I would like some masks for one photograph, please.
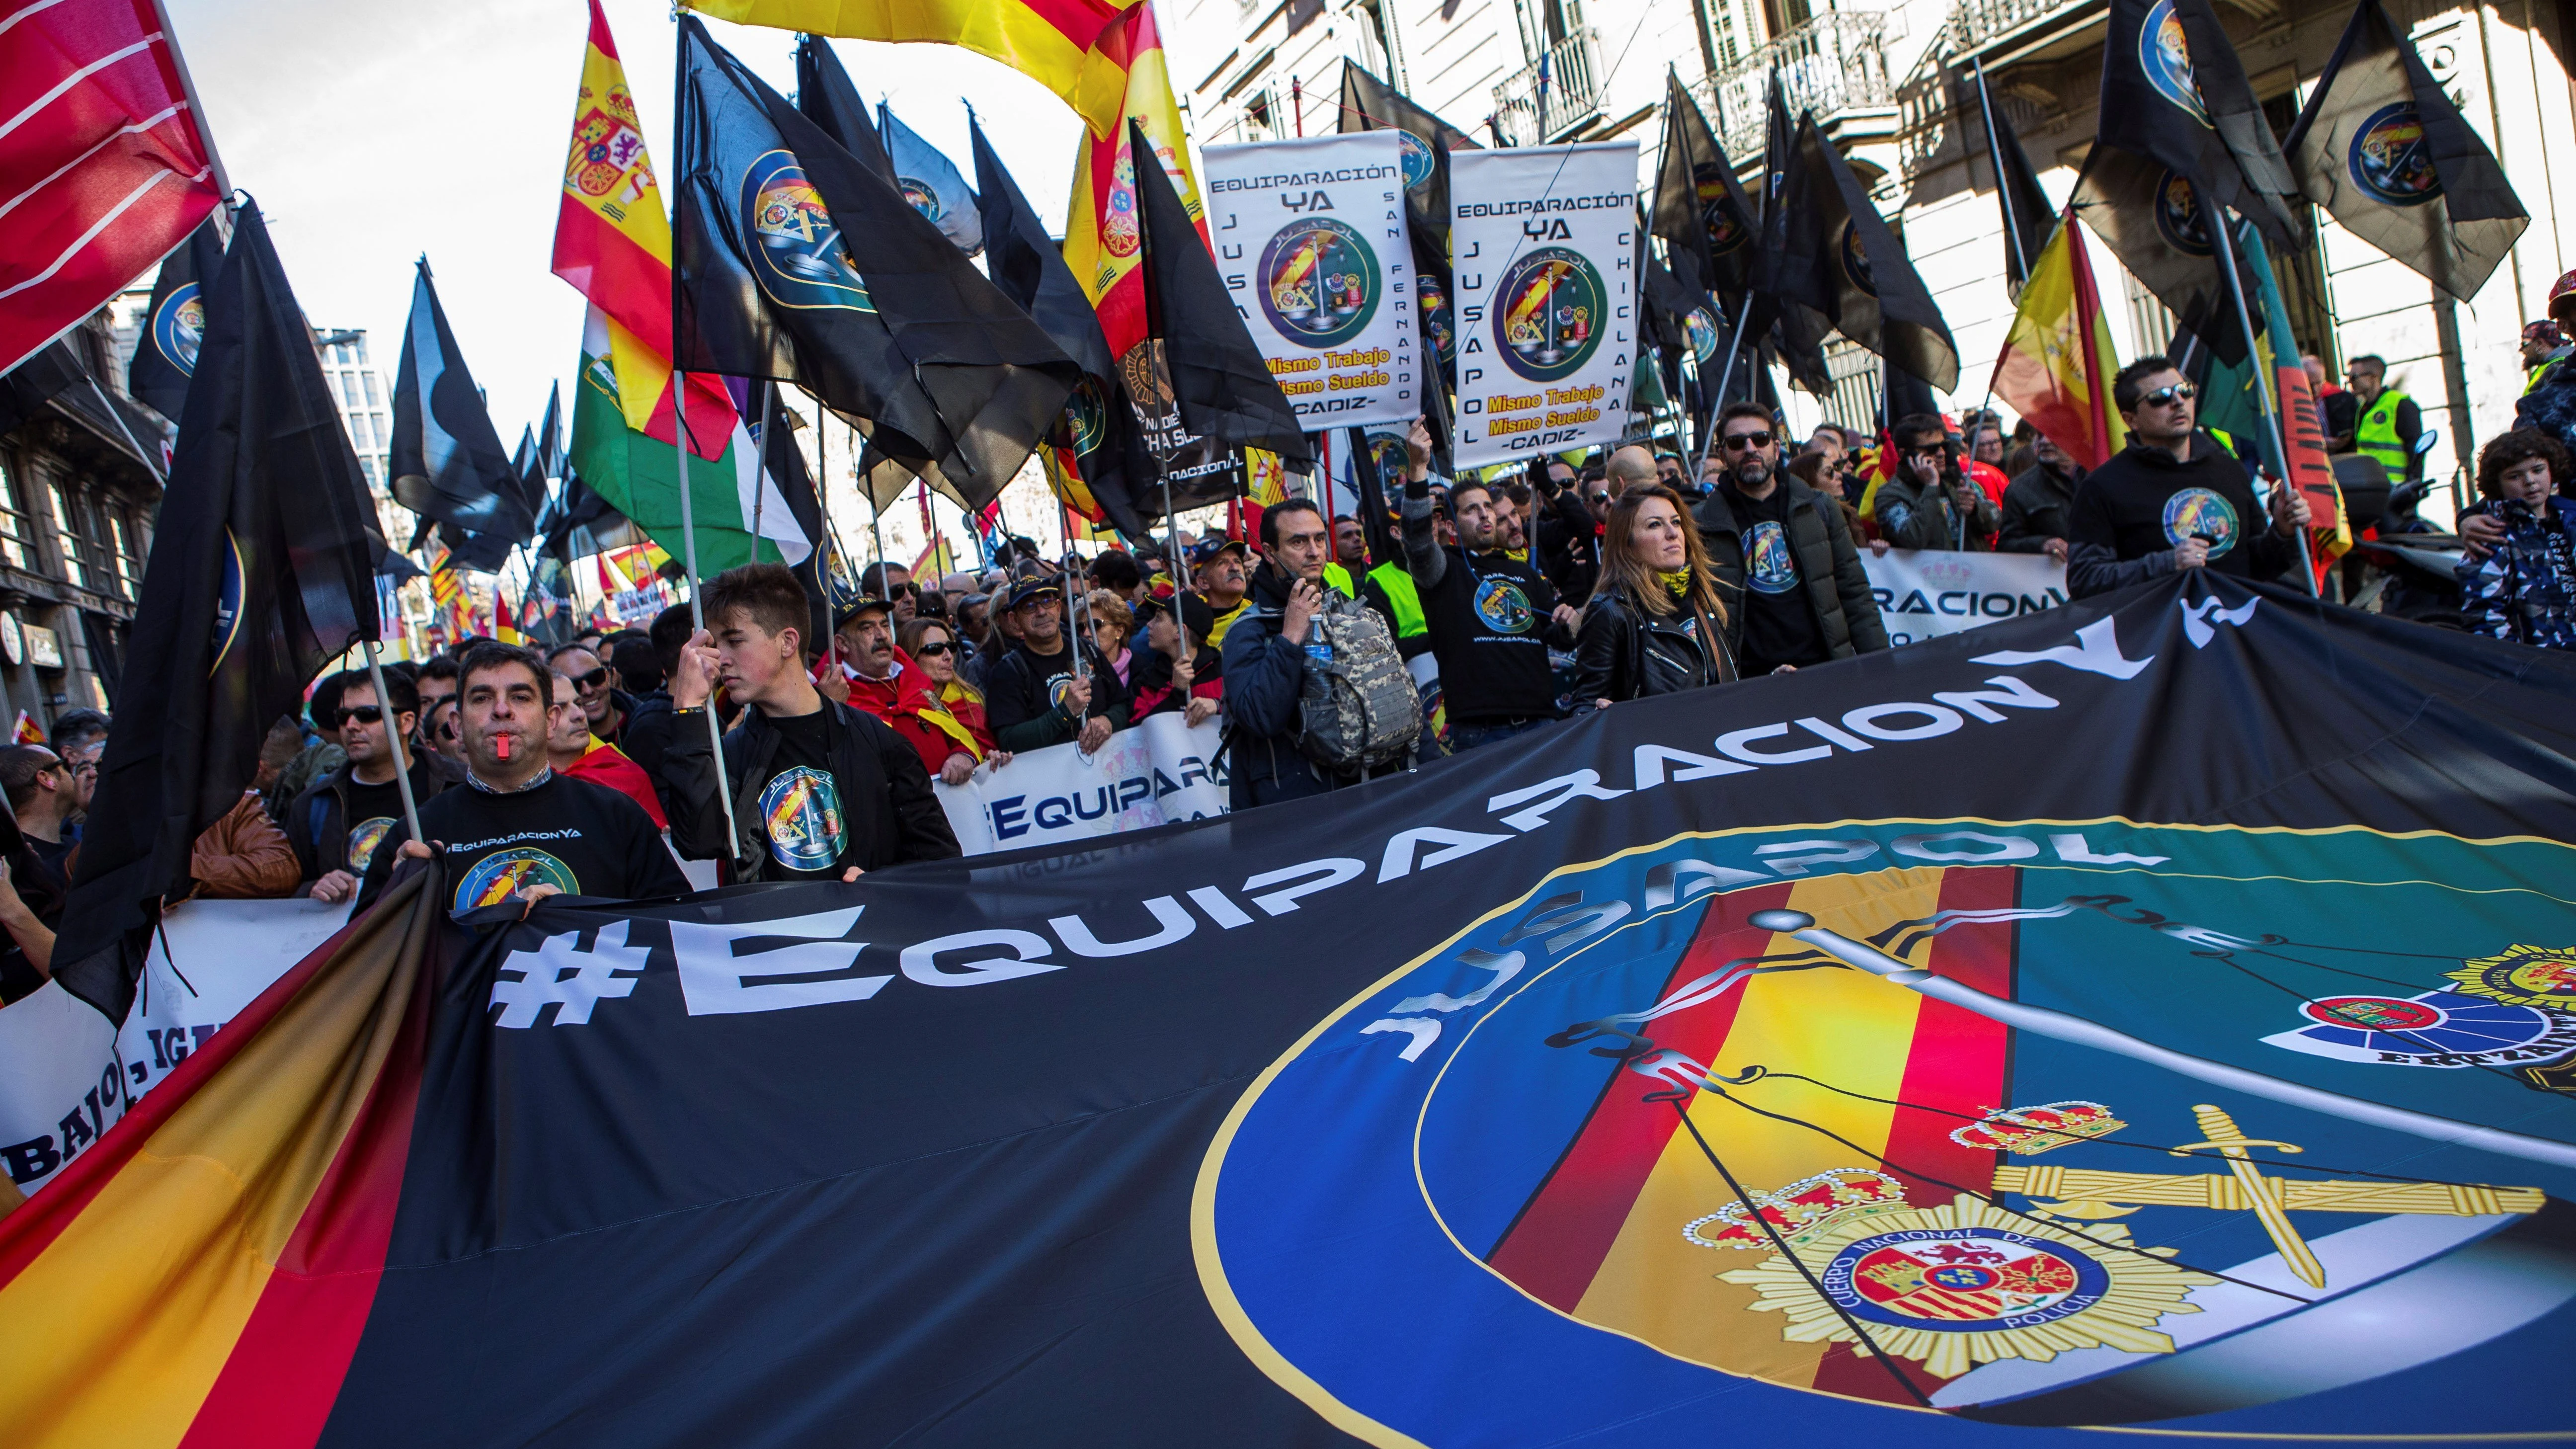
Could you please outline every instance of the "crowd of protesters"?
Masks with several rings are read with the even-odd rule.
[[[2090,472],[2026,425],[2010,436],[1992,414],[1898,416],[1874,441],[1829,423],[1799,442],[1757,403],[1724,407],[1697,479],[1678,453],[1626,446],[1582,463],[1551,457],[1502,478],[1435,475],[1429,431],[1412,427],[1382,529],[1296,496],[1244,514],[1242,531],[1045,560],[1019,539],[989,571],[922,581],[879,563],[830,617],[788,568],[754,563],[705,581],[702,628],[688,605],[546,650],[468,638],[427,659],[335,672],[315,682],[305,716],[277,721],[244,797],[195,843],[195,895],[367,903],[434,858],[458,914],[560,894],[634,899],[685,893],[684,861],[714,861],[718,881],[833,880],[960,852],[933,786],[1009,769],[1015,753],[1069,744],[1091,753],[1156,714],[1221,724],[1234,810],[1328,792],[1623,703],[1827,664],[1890,643],[1861,559],[1891,549],[2038,554],[2063,563],[2075,598],[2194,568],[2265,581],[2298,577],[2309,506],[2200,424],[2195,384],[2163,356],[2124,367],[2112,385],[2128,444]],[[2565,327],[2576,327],[2576,286],[2562,316],[2525,330],[2522,348],[2541,419],[2487,443],[2459,526],[2458,621],[2464,628],[2543,647],[2576,648],[2576,558],[2560,492],[2575,470],[2546,394],[2576,388]],[[78,710],[56,720],[50,743],[0,747],[0,1001],[43,981],[111,719]],[[2421,484],[2421,414],[2369,356],[2320,397],[2320,423],[2335,446],[2380,460],[2394,484]],[[1380,735],[1400,748],[1355,746],[1315,713],[1318,670],[1370,687],[1394,679],[1421,719]]]

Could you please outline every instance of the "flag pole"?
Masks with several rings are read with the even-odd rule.
[[[688,582],[693,635],[706,631],[696,547],[690,461],[695,437],[686,411],[687,372],[679,362],[685,334],[681,324],[684,292],[680,260],[675,253],[672,269],[672,303],[673,369],[671,383],[677,427],[675,437],[685,576]],[[730,867],[739,855],[740,835],[715,703],[715,682],[711,681],[705,712],[716,772],[716,791],[724,811],[728,832],[723,859]],[[681,113],[688,107],[685,30],[675,34],[675,144],[686,135]]]
[[[382,623],[379,619],[377,630],[365,642],[368,669],[388,740],[394,741],[397,764],[396,779],[407,827],[411,840],[427,845],[419,820],[412,785],[408,777],[411,761],[407,741],[403,740],[396,722],[396,713],[381,666],[379,640]]]
[[[769,463],[773,439],[771,435],[772,406],[775,384],[774,379],[764,378],[761,383],[758,419],[759,439],[755,471],[754,507],[751,520],[748,561],[757,562],[761,539],[762,511],[769,485]]]
[[[2272,393],[2277,380],[2263,375],[2258,345],[2243,292],[2232,235],[2233,225],[2225,207],[2209,207],[2209,215],[2229,296],[2248,350],[2248,365],[2264,427],[2273,439],[2284,475],[2275,482],[2275,496],[2291,488],[2288,447]],[[2302,577],[2312,597],[2322,597],[2314,567],[2306,527],[2293,527],[2298,542]]]
[[[834,590],[836,580],[833,564],[843,553],[829,507],[829,480],[827,450],[829,411],[818,396],[816,480],[818,505],[823,526],[823,536],[817,545],[813,561],[817,584],[825,602],[825,637],[827,666],[837,672],[837,623]]]
[[[1748,287],[1743,301],[1739,306],[1731,341],[1721,372],[1716,397],[1711,400],[1711,421],[1704,431],[1699,453],[1694,469],[1694,480],[1705,473],[1705,465],[1715,441],[1719,426],[1716,419],[1724,413],[1725,393],[1729,388],[1737,357],[1742,347],[1744,328],[1748,320],[1753,291]]]
[[[2008,247],[2017,271],[2026,284],[2030,274],[2028,260],[2024,255],[2011,193],[2002,171],[1991,102],[1980,55],[1974,61],[1981,115],[1989,151],[1990,164],[1995,174],[1999,197],[2006,218]]]

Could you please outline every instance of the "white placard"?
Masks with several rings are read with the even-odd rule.
[[[1099,752],[1085,755],[1072,743],[1019,753],[1000,769],[981,768],[961,787],[934,781],[934,787],[964,853],[970,856],[1085,838],[1225,813],[1230,798],[1221,750],[1221,719],[1189,728],[1180,714],[1166,712],[1114,733]]]
[[[1408,424],[1422,413],[1426,372],[1419,350],[1412,257],[1405,216],[1403,132],[1380,131],[1204,148],[1209,231],[1222,275],[1253,340],[1308,431],[1377,423]]]
[[[2065,566],[2042,554],[1895,550],[1879,556],[1863,551],[1862,562],[1892,646],[1966,631],[1983,624],[2052,609],[2068,602]]]
[[[1628,422],[1628,393],[1637,351],[1635,291],[1637,143],[1621,142],[1454,152],[1451,157],[1452,258],[1456,323],[1457,429],[1452,456],[1461,469],[1619,440]]]

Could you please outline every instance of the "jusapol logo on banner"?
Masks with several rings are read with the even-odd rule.
[[[1634,321],[1635,205],[1629,188],[1638,156],[1635,142],[1464,152],[1452,155],[1452,258],[1456,295],[1457,465],[1467,468],[1620,439],[1627,421],[1629,384],[1636,352]]]
[[[1403,132],[1392,130],[1206,149],[1211,239],[1227,285],[1271,371],[1298,414],[1318,427],[1409,422],[1422,414],[1422,370],[1413,271],[1402,196],[1408,173]]]

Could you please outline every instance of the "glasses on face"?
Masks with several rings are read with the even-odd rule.
[[[1588,494],[1589,503],[1598,504],[1606,504],[1611,499],[1607,490]]]
[[[1768,429],[1725,435],[1723,440],[1729,451],[1738,451],[1754,447],[1768,447],[1773,441],[1773,435]]]
[[[338,712],[343,724],[353,722],[365,724],[377,724],[383,719],[382,707],[371,705],[345,708]]]
[[[945,641],[931,641],[922,643],[915,652],[917,657],[927,659],[953,654],[954,647],[952,643]]]
[[[2196,387],[2188,382],[2183,382],[2142,394],[2141,405],[2160,407],[2196,398]]]
[[[1904,455],[1910,458],[1942,459],[1946,454],[1946,446],[1939,444],[1916,445],[1903,448]]]
[[[608,666],[603,665],[584,674],[572,677],[572,682],[577,690],[588,690],[600,687],[607,683],[610,670]]]

